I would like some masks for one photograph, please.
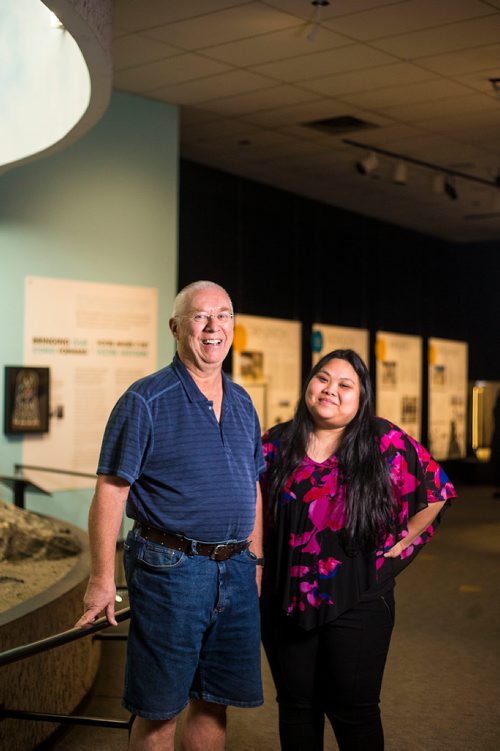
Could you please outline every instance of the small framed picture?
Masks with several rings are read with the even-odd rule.
[[[49,389],[50,385],[49,368],[45,367],[5,366],[4,430],[5,434],[44,433],[49,431]]]

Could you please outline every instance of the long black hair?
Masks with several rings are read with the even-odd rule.
[[[339,446],[336,451],[339,464],[339,485],[345,488],[345,524],[341,535],[346,552],[353,553],[358,550],[373,551],[380,545],[394,524],[395,501],[392,493],[387,469],[379,448],[370,377],[364,362],[357,353],[349,349],[338,349],[327,354],[313,367],[305,383],[293,418],[281,435],[279,460],[273,463],[268,480],[269,496],[269,509],[273,516],[280,495],[288,479],[306,455],[308,444],[315,427],[306,403],[306,393],[310,382],[329,361],[335,359],[345,360],[352,366],[359,378],[360,388],[359,408],[355,416],[344,428]]]

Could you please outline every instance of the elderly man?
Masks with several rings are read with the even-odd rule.
[[[226,706],[255,707],[262,703],[259,651],[258,587],[261,571],[261,499],[257,479],[263,467],[258,419],[248,394],[224,375],[221,365],[233,343],[233,306],[227,292],[214,282],[199,281],[184,288],[176,297],[170,328],[177,343],[177,353],[171,365],[133,384],[117,403],[107,424],[97,472],[99,476],[88,519],[93,567],[84,601],[85,611],[77,626],[89,625],[104,609],[109,621],[115,625],[115,546],[125,504],[128,516],[136,522],[125,543],[125,562],[132,615],[129,632],[124,706],[137,717],[131,730],[130,750],[173,749],[177,715],[190,703],[183,734],[183,750],[217,751],[224,749]]]

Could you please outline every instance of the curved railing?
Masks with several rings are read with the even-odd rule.
[[[1,668],[88,636],[103,640],[119,640],[127,638],[125,634],[104,634],[100,633],[111,626],[106,617],[102,616],[86,628],[73,628],[37,641],[12,648],[0,653],[0,668]],[[133,720],[133,715],[127,720],[120,720],[98,717],[87,717],[73,714],[69,715],[41,712],[28,711],[6,707],[4,703],[0,703],[0,719],[32,720],[43,722],[53,722],[59,724],[88,725],[102,727],[129,729]],[[31,482],[19,475],[20,471],[27,469],[82,477],[95,478],[95,475],[73,471],[22,464],[15,464],[15,476],[11,478],[0,477],[0,481],[13,487],[15,494],[15,505],[24,507],[24,488]],[[115,616],[118,623],[123,622],[130,618],[130,606],[116,612]],[[117,592],[126,591],[126,587],[118,587]]]
[[[0,653],[0,667],[13,663],[39,653],[44,652],[61,645],[71,642],[83,637],[88,636],[111,626],[105,615],[86,628],[72,628],[68,630],[29,644],[13,648]],[[130,618],[130,607],[125,608],[117,611],[115,615],[117,622],[121,622]]]
[[[5,666],[51,649],[99,632],[112,626],[104,615],[86,628],[72,628],[66,631],[48,637],[39,641],[9,649],[0,654],[0,667]],[[74,724],[125,729],[129,730],[134,716],[125,721],[98,717],[88,717],[77,715],[66,715],[34,712],[29,711],[10,709],[2,705],[0,709],[0,718],[33,720],[37,721],[54,722],[60,724]],[[116,612],[115,616],[118,623],[125,621],[130,618],[130,606]],[[110,635],[106,638],[122,638],[122,635]]]

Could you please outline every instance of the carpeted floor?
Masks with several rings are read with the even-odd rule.
[[[386,751],[497,751],[500,747],[500,500],[493,500],[490,487],[465,487],[447,515],[436,537],[399,579],[397,589],[397,620],[386,671],[382,699],[382,709],[386,738]],[[273,751],[279,748],[277,733],[277,714],[272,681],[264,662],[265,707],[254,710],[230,710],[227,751]],[[84,709],[85,714],[123,718],[128,716],[119,705],[123,668],[124,642],[104,642],[103,662],[93,693]],[[68,731],[50,746],[56,751],[125,751],[127,743],[126,731],[77,727]],[[334,751],[338,747],[328,729],[324,751]]]

